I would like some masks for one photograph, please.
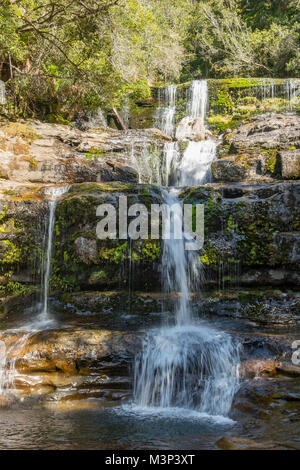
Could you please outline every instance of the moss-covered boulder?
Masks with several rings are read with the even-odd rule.
[[[161,196],[159,188],[149,185],[126,185],[119,183],[111,183],[109,184],[88,184],[74,185],[69,192],[58,204],[56,210],[56,234],[55,243],[56,247],[52,273],[52,287],[57,290],[70,290],[80,287],[92,289],[122,288],[127,286],[131,288],[146,290],[159,287],[160,240],[132,240],[128,239],[98,240],[96,233],[96,226],[100,219],[96,215],[96,210],[99,205],[110,202],[117,210],[119,202],[118,197],[122,195],[127,196],[128,206],[135,203],[142,203],[149,208],[152,203],[161,203]]]
[[[300,163],[299,149],[300,147],[300,117],[296,115],[271,114],[259,116],[243,121],[241,125],[232,132],[227,131],[224,135],[223,142],[219,150],[219,158],[212,163],[212,173],[214,181],[225,182],[251,181],[255,182],[270,181],[276,179],[299,179]]]
[[[241,284],[250,285],[258,285],[262,283],[272,285],[288,284],[293,285],[300,285],[299,265],[300,219],[300,183],[290,183],[286,182],[261,185],[221,185],[211,184],[204,187],[183,190],[181,196],[187,202],[195,204],[202,203],[205,208],[205,243],[201,254],[201,258],[205,266],[207,284],[218,282],[220,286]]]

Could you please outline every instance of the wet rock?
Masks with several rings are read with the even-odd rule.
[[[243,122],[242,125],[227,136],[227,140],[230,147],[229,152],[233,154],[241,151],[261,149],[272,149],[283,150],[300,146],[300,116],[296,115],[272,114],[266,114],[252,118],[251,118]]]
[[[260,450],[275,449],[276,445],[271,442],[263,442],[251,439],[236,437],[231,436],[229,437],[224,437],[218,440],[216,444],[220,449],[225,450]]]
[[[300,149],[293,149],[295,150],[279,151],[278,157],[280,160],[279,164],[281,165],[281,172],[282,178],[287,179],[300,179]]]
[[[283,363],[279,365],[278,365],[276,369],[279,374],[284,375],[290,377],[300,377],[300,367],[295,365],[292,365],[287,363]]]
[[[244,162],[238,163],[233,156],[228,156],[228,157],[216,160],[212,163],[211,168],[213,179],[214,181],[229,182],[234,182],[243,181],[249,177],[249,171],[248,166],[242,163]]]
[[[6,334],[2,334],[1,338],[10,352],[10,359],[15,358],[17,371],[24,373],[45,372],[55,372],[59,371],[74,374],[91,372],[112,373],[116,375],[122,371],[126,373],[135,353],[139,347],[139,340],[136,334],[125,332],[103,330],[77,329],[71,331],[57,330],[46,330],[31,334],[23,343],[18,343],[18,336]]]
[[[183,141],[187,140],[194,141],[200,141],[205,140],[213,136],[205,127],[201,119],[202,118],[198,118],[184,117],[179,123],[176,130],[176,139],[179,141]]]
[[[94,263],[98,263],[97,262],[99,258],[97,248],[97,241],[94,239],[89,239],[82,237],[77,237],[74,243],[76,255],[80,261],[86,264]]]
[[[276,361],[272,359],[253,359],[249,358],[241,363],[240,370],[240,374],[242,378],[253,378],[267,375],[268,376],[272,376],[276,375]]]
[[[300,174],[299,159],[299,143],[300,121],[299,116],[295,115],[273,114],[259,116],[243,121],[239,127],[232,132],[227,132],[224,136],[224,144],[220,151],[220,158],[215,161],[212,166],[212,173],[215,181],[233,182],[236,181],[258,181],[267,182],[273,179],[298,179]]]
[[[142,169],[136,164],[148,145],[150,151],[163,152],[163,143],[171,139],[157,129],[132,130],[122,131],[105,127],[97,127],[82,131],[72,126],[44,123],[37,121],[24,121],[24,124],[16,122],[14,126],[5,123],[0,126],[1,139],[0,146],[0,177],[11,181],[41,183],[72,183],[88,181],[121,181],[134,183],[138,181],[138,173]]]

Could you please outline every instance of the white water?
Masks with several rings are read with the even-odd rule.
[[[0,103],[1,105],[5,104],[6,101],[5,84],[4,82],[0,80]]]
[[[131,160],[134,166],[138,172],[139,178],[139,183],[144,183],[162,185],[162,178],[161,161],[159,157],[160,152],[158,147],[153,149],[154,146],[146,142],[144,142],[142,149],[135,152],[135,146],[132,142],[131,151]]]
[[[294,105],[295,98],[299,95],[300,90],[299,83],[299,79],[298,81],[290,79],[291,80],[287,80],[286,87],[286,99],[288,100],[289,104],[289,109],[292,110]]]
[[[48,188],[45,192],[49,199],[49,218],[46,251],[46,255],[44,264],[43,285],[43,294],[42,309],[37,318],[37,320],[20,328],[9,331],[16,334],[16,340],[7,347],[3,341],[0,341],[0,394],[11,395],[16,395],[16,383],[19,376],[16,366],[17,360],[30,337],[37,331],[50,327],[52,323],[48,310],[48,304],[49,282],[51,271],[51,260],[53,240],[53,235],[55,219],[55,211],[58,198],[64,194],[70,187],[58,187],[56,188]],[[21,373],[20,380],[23,380]]]
[[[55,220],[55,211],[58,200],[64,193],[68,191],[69,186],[63,187],[54,187],[46,189],[45,193],[49,200],[49,217],[47,235],[46,254],[44,264],[44,270],[42,283],[43,287],[42,309],[37,316],[36,320],[32,323],[26,324],[19,328],[11,330],[6,330],[11,334],[16,334],[16,339],[7,347],[4,341],[0,340],[0,395],[15,395],[17,391],[16,386],[18,379],[25,381],[21,374],[19,374],[16,367],[18,358],[21,357],[22,350],[31,336],[37,331],[46,329],[54,325],[49,314],[48,307],[49,282],[51,271],[51,261],[53,241],[53,236]]]
[[[58,198],[68,191],[69,186],[65,186],[63,187],[54,187],[46,189],[45,193],[49,199],[49,216],[47,236],[47,241],[46,256],[44,265],[43,288],[43,294],[42,309],[41,313],[39,317],[39,321],[46,321],[48,318],[48,304],[49,286],[49,282],[51,271],[51,259],[53,247],[53,236],[55,220],[55,212],[57,204]]]
[[[203,123],[205,118],[207,105],[208,89],[207,80],[197,80],[193,81],[188,92],[187,115],[193,118],[200,117]]]
[[[176,97],[177,87],[174,85],[169,85],[159,92],[163,94],[163,97],[159,96],[159,101],[164,100],[164,106],[159,105],[156,115],[155,120],[155,126],[159,128],[161,131],[170,136],[174,136],[175,126],[176,104]]]
[[[149,407],[171,408],[176,407],[195,410],[217,416],[221,415],[226,416],[229,411],[233,397],[238,385],[238,349],[233,343],[230,336],[216,331],[205,326],[193,325],[188,324],[169,328],[164,328],[151,332],[146,338],[143,349],[137,358],[134,377],[136,404],[142,408]]]
[[[132,412],[156,414],[155,410],[169,414],[180,410],[179,416],[184,416],[184,409],[187,413],[196,412],[198,417],[215,417],[226,416],[230,410],[233,397],[238,387],[239,379],[239,345],[234,343],[230,336],[202,325],[193,318],[190,302],[190,291],[199,289],[202,271],[201,262],[197,251],[185,251],[183,235],[180,240],[174,238],[174,228],[182,232],[182,222],[178,212],[174,212],[170,239],[164,240],[161,270],[164,291],[177,294],[174,310],[174,325],[150,331],[145,338],[141,352],[136,356],[134,372],[134,404],[131,408]],[[165,147],[165,163],[164,167],[166,186],[174,175],[178,185],[198,185],[207,180],[211,162],[215,158],[216,148],[214,141],[207,140],[202,142],[190,142],[181,162],[178,157],[177,143],[168,143]],[[189,111],[195,117],[202,117],[204,122],[207,99],[207,82],[198,81],[191,85],[191,102],[188,107]],[[177,189],[171,188],[163,191],[163,201],[170,206],[180,203]]]
[[[210,179],[210,169],[212,161],[216,158],[216,144],[214,140],[209,139],[198,142],[189,142],[188,146],[178,167],[178,179],[177,184],[180,186],[193,186],[207,183]]]
[[[165,186],[169,186],[172,180],[177,180],[176,174],[174,174],[178,165],[179,157],[180,156],[177,142],[167,142],[164,146],[164,154],[163,158],[164,164],[164,175],[163,182]]]

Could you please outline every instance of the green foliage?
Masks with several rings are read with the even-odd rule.
[[[26,295],[30,290],[30,288],[18,282],[8,281],[8,283],[4,285],[0,285],[0,297],[3,297],[9,295]]]
[[[84,108],[92,110],[99,108],[108,111],[113,107],[120,108],[126,103],[132,104],[151,99],[151,86],[173,81],[184,81],[199,77],[250,76],[299,76],[300,5],[298,0],[260,0],[253,2],[246,0],[204,0],[200,2],[192,0],[84,0],[71,2],[67,0],[1,0],[0,5],[0,79],[5,80],[8,99],[5,111],[20,116],[35,116],[68,125],[78,110]],[[225,89],[218,95],[218,101],[230,114],[232,106]],[[236,84],[237,88],[244,86],[248,79],[238,78]],[[178,119],[182,112],[179,108]]]
[[[300,16],[300,3],[296,0],[285,1],[281,0],[261,0],[250,2],[246,0],[205,0],[200,2],[195,2],[188,33],[185,44],[190,59],[186,64],[183,70],[183,80],[204,75],[214,77],[246,75],[259,76],[299,76],[299,48],[300,32],[299,28]]]

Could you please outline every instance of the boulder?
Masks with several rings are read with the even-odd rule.
[[[300,149],[295,149],[291,150],[279,151],[278,157],[280,160],[281,172],[282,178],[287,179],[300,179]]]
[[[157,164],[160,164],[160,158],[163,154],[163,144],[171,139],[157,129],[132,130],[122,131],[105,127],[97,127],[83,131],[68,125],[45,123],[38,121],[23,121],[15,123],[1,123],[0,128],[0,178],[16,182],[49,183],[77,183],[87,181],[93,182],[120,181],[134,183],[141,179],[147,182],[148,175],[144,175],[142,165],[138,162],[143,162],[147,153],[150,161],[153,154],[157,155]]]
[[[176,130],[176,139],[179,141],[191,140],[192,141],[200,141],[205,140],[211,137],[213,135],[205,128],[201,118],[197,118],[185,117],[179,123]]]
[[[292,147],[296,148],[300,146],[300,115],[270,114],[266,114],[244,120],[240,126],[231,133],[227,134],[227,142],[230,146],[229,153],[234,154],[245,150],[270,149],[287,150]]]
[[[126,332],[92,329],[74,329],[70,330],[45,330],[28,334],[13,333],[5,332],[0,335],[0,339],[4,343],[9,355],[8,359],[15,360],[16,369],[22,373],[45,372],[66,372],[74,374],[94,371],[109,373],[122,370],[126,372],[135,354],[140,346],[137,334]]]
[[[223,146],[221,145],[219,153],[219,158],[212,163],[212,173],[214,181],[227,182],[247,181],[248,182],[267,182],[275,179],[299,179],[300,171],[300,154],[298,148],[300,144],[299,134],[300,132],[300,120],[298,115],[270,114],[244,120],[238,128],[233,131],[227,131],[223,137]]]

